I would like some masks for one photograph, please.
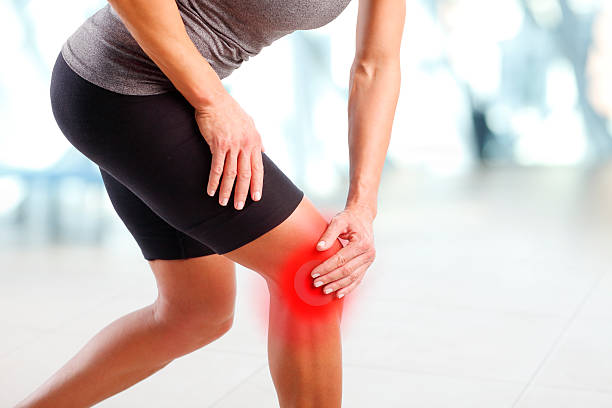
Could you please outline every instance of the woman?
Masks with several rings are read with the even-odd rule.
[[[19,407],[89,407],[131,386],[178,358],[217,339],[230,329],[233,320],[236,262],[264,276],[270,293],[269,338],[268,348],[270,369],[281,407],[340,407],[342,386],[340,323],[342,298],[357,286],[374,258],[372,224],[376,214],[377,192],[399,91],[399,51],[405,11],[404,0],[359,0],[356,56],[351,70],[349,108],[350,186],[345,208],[328,223],[308,199],[267,157],[252,119],[223,88],[221,79],[273,41],[293,31],[319,27],[336,18],[351,0],[276,1],[234,0],[114,0],[93,15],[65,42],[52,72],[51,99],[54,116],[62,132],[76,148],[98,165],[112,204],[139,245],[157,280],[158,296],[154,303],[124,316],[102,329],[69,361],[21,403]],[[348,240],[344,247],[337,237]]]

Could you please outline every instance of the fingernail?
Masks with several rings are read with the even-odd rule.
[[[207,194],[210,196],[214,196],[214,191],[210,190],[206,192],[208,193]]]
[[[241,201],[240,200],[237,204],[236,208],[239,210],[243,208],[244,204],[245,203]]]
[[[340,293],[336,296],[339,298],[342,298],[344,295],[344,293]]]
[[[332,292],[332,289],[330,288],[325,288],[324,291],[325,294],[328,294]]]
[[[323,282],[321,281],[316,281],[318,282],[314,282],[314,286],[317,287],[319,287],[323,285]]]
[[[321,240],[323,241],[319,241],[317,245],[319,248],[323,248],[325,245],[326,244],[325,241]]]
[[[228,200],[228,198],[224,198],[223,200],[222,198],[221,205],[225,206],[227,204]]]
[[[261,196],[261,193],[259,192],[255,192],[254,195],[254,200],[256,201],[260,200]]]
[[[316,278],[320,276],[320,275],[319,273],[315,273],[311,275],[313,277],[311,278]]]

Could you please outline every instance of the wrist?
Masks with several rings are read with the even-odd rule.
[[[373,220],[377,214],[377,196],[376,191],[369,187],[372,183],[366,183],[353,181],[349,189],[345,206],[345,208],[358,210],[365,213]]]
[[[198,75],[190,77],[191,81],[188,86],[189,92],[192,96],[191,104],[196,109],[205,109],[215,104],[225,97],[229,96],[229,93],[215,71],[214,71],[205,58],[199,55],[199,62],[196,66],[202,70]]]
[[[345,208],[346,210],[357,211],[366,214],[372,222],[374,220],[377,214],[377,209],[375,204],[353,201],[347,201]]]
[[[227,91],[222,85],[213,90],[209,89],[200,91],[196,90],[193,90],[195,96],[192,104],[196,110],[205,110],[221,103],[229,95]]]

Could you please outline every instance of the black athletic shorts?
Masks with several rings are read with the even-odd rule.
[[[50,95],[53,115],[61,131],[72,145],[98,166],[107,192],[115,210],[137,242],[146,259],[180,259],[229,252],[259,237],[284,221],[295,210],[305,194],[263,153],[264,176],[262,195],[260,201],[253,201],[248,194],[243,210],[233,208],[233,192],[226,207],[219,204],[219,188],[213,198],[205,192],[211,165],[212,154],[197,125],[193,107],[177,89],[158,95],[124,95],[110,91],[89,82],[78,75],[67,65],[60,52],[53,68],[50,86]]]

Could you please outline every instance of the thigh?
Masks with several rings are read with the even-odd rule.
[[[52,75],[51,97],[53,112],[60,128],[71,144],[129,190],[160,218],[171,226],[205,245],[218,254],[229,252],[259,237],[285,220],[296,208],[303,196],[303,192],[289,180],[267,155],[263,154],[264,177],[262,198],[255,203],[248,195],[243,210],[236,210],[232,205],[222,206],[218,204],[218,191],[213,198],[205,192],[212,158],[211,152],[197,125],[193,107],[178,91],[146,96],[121,95],[101,88],[82,79],[58,60]]]
[[[220,255],[216,255],[212,249],[168,224],[156,214],[130,190],[105,171],[100,169],[103,181],[113,207],[139,245],[152,270],[156,280],[158,291],[158,296],[156,312],[162,320],[167,322],[191,324],[191,320],[196,319],[207,324],[224,323],[233,316],[235,303],[236,287],[235,266],[234,262]]]
[[[99,168],[104,185],[112,205],[118,215],[139,246],[145,259],[150,260],[160,259],[165,260],[184,259],[212,255],[214,251],[199,241],[187,235],[173,227],[160,217],[152,210],[135,194],[106,171]]]
[[[280,282],[283,271],[289,267],[288,263],[294,266],[314,260],[325,260],[343,247],[338,239],[327,251],[317,251],[316,244],[327,227],[328,222],[314,205],[309,198],[305,196],[292,214],[285,220],[267,233],[239,248],[224,254],[228,258],[246,267],[259,273],[269,282]]]

